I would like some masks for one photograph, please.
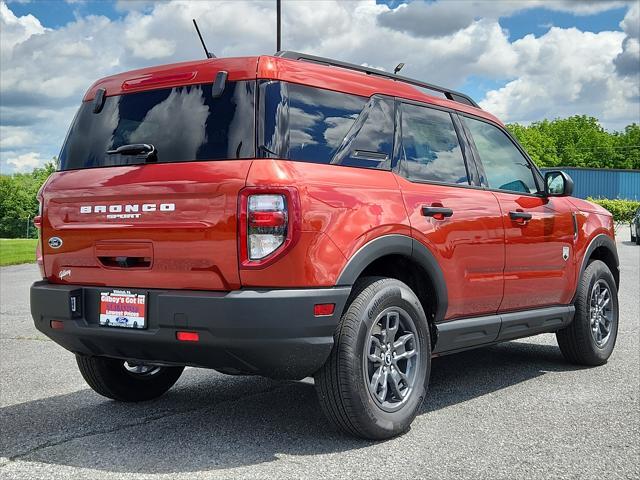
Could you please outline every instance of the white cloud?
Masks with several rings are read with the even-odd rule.
[[[623,30],[627,35],[623,42],[622,51],[616,58],[614,62],[618,73],[623,76],[635,77],[636,81],[640,80],[640,2],[633,5],[628,11],[620,25]]]
[[[444,36],[469,26],[478,18],[496,20],[501,17],[506,17],[522,11],[542,7],[548,10],[570,13],[577,15],[590,15],[620,7],[634,2],[599,0],[557,0],[553,1],[545,0],[448,0],[444,2],[426,2],[418,1],[401,5],[395,9],[382,13],[379,18],[380,25],[401,31],[405,31],[421,37],[433,37]]]
[[[512,47],[519,61],[512,72],[516,78],[499,89],[490,91],[481,103],[483,108],[495,114],[504,121],[528,122],[548,118],[561,117],[576,114],[586,114],[595,116],[609,126],[620,128],[638,118],[638,101],[628,96],[638,88],[631,80],[621,78],[615,74],[614,60],[620,51],[624,37],[623,32],[602,32],[598,34],[571,29],[552,28],[548,33],[539,38],[529,35],[513,43]]]
[[[406,64],[402,74],[457,88],[471,75],[503,83],[504,87],[490,92],[481,104],[507,121],[527,121],[586,112],[604,120],[607,127],[617,127],[638,120],[638,102],[627,95],[638,90],[632,71],[638,55],[638,3],[633,3],[621,26],[624,32],[601,32],[596,34],[572,29],[553,28],[541,38],[529,36],[512,43],[496,19],[540,5],[541,1],[477,1],[425,3],[417,2],[392,9],[373,0],[343,1],[340,0],[283,2],[283,47],[361,64],[375,65],[391,71],[400,61]],[[242,0],[215,2],[178,0],[169,2],[121,1],[116,6],[124,17],[115,21],[102,16],[76,14],[76,20],[56,29],[47,29],[32,15],[18,17],[0,0],[1,63],[0,68],[0,110],[3,159],[16,157],[38,151],[47,159],[58,152],[74,113],[86,89],[97,79],[113,73],[158,64],[203,58],[203,52],[190,19],[196,18],[209,49],[220,57],[271,53],[275,52],[275,2]],[[587,15],[626,4],[621,2],[567,1],[544,2],[545,8]]]
[[[5,161],[9,166],[13,167],[13,170],[20,172],[25,172],[30,171],[37,167],[40,167],[44,165],[45,161],[38,152],[30,152],[21,154],[14,157],[10,157]]]

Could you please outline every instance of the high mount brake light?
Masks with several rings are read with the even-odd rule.
[[[239,218],[239,250],[241,267],[246,268],[264,267],[294,244],[299,229],[297,224],[299,204],[297,190],[290,188],[271,188],[249,187],[240,193]]]

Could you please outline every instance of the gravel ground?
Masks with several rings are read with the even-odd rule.
[[[587,478],[640,478],[639,334],[640,314],[640,247],[630,244],[627,230],[622,230],[618,243],[622,276],[620,329],[615,352],[607,365],[584,370],[564,362],[552,335],[544,335],[434,360],[430,390],[423,408],[409,432],[391,441],[373,443],[349,438],[331,429],[322,417],[311,381],[287,382],[248,377],[233,377],[190,367],[171,391],[160,399],[142,404],[120,404],[104,399],[88,388],[77,370],[73,356],[34,330],[29,313],[28,286],[38,275],[35,265],[0,268],[1,302],[0,345],[0,477],[6,479],[69,478],[108,479],[179,478],[437,478]]]

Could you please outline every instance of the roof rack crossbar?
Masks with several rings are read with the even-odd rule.
[[[291,51],[279,51],[274,55],[277,57],[300,60],[359,71],[371,75],[376,75],[391,79],[400,81],[441,93],[448,99],[460,103],[469,105],[479,109],[480,107],[469,95],[446,88],[407,77],[401,76],[380,70],[372,68],[312,55]]]

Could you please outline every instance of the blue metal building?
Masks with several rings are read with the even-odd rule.
[[[640,170],[608,169],[564,167],[559,167],[551,169],[543,169],[543,171],[554,170],[560,170],[564,171],[570,175],[574,181],[575,185],[573,196],[581,198],[588,198],[586,197],[617,199],[640,200]]]

